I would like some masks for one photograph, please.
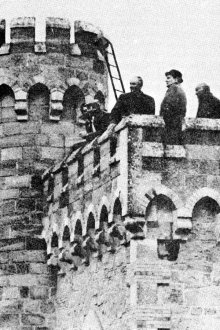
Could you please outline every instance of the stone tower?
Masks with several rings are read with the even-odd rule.
[[[21,17],[7,23],[4,19],[0,21],[0,155],[1,162],[0,173],[1,186],[0,191],[1,200],[0,243],[0,329],[53,329],[54,315],[54,307],[52,302],[54,282],[53,274],[49,273],[46,263],[45,242],[39,238],[42,231],[42,213],[43,209],[41,175],[48,167],[61,160],[67,155],[74,145],[79,146],[81,142],[80,133],[84,131],[84,125],[80,117],[80,107],[86,95],[94,95],[99,89],[107,98],[107,74],[106,67],[101,54],[95,44],[97,36],[102,34],[100,29],[82,21],[77,21],[71,26],[68,21],[58,18],[47,18],[45,28],[45,41],[37,42],[36,21],[34,17]],[[7,39],[6,31],[10,23],[10,43]]]

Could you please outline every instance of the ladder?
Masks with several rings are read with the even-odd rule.
[[[116,100],[117,100],[120,95],[120,94],[125,93],[125,90],[121,75],[116,57],[112,43],[108,40],[103,37],[102,37],[98,39],[98,46],[100,50],[104,57],[108,70],[111,82]]]

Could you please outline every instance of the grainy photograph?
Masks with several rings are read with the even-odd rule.
[[[0,0],[0,330],[220,330],[220,9],[220,0],[47,0]]]

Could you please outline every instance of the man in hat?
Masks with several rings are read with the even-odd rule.
[[[130,82],[130,88],[131,92],[129,93],[121,94],[114,107],[112,110],[111,115],[111,122],[115,123],[115,124],[119,123],[124,116],[128,116],[131,114],[143,114],[154,115],[155,113],[155,103],[154,99],[150,96],[144,94],[141,90],[141,89],[143,85],[143,80],[141,77],[137,76],[133,78],[132,78]]]
[[[182,120],[185,116],[186,112],[186,96],[183,90],[180,85],[183,81],[181,72],[173,69],[165,73],[166,79],[166,84],[168,89],[163,100],[161,104],[160,114],[163,118],[165,123],[165,129],[163,137],[163,142],[165,146],[168,144],[182,144]]]
[[[94,98],[90,95],[86,96],[85,100],[85,104],[83,104],[81,109],[82,113],[82,114],[81,118],[84,119],[85,123],[86,130],[88,134],[87,137],[94,137],[98,135],[101,135],[107,128],[109,124],[109,114],[106,109],[105,111],[104,100],[105,102],[104,97],[102,93],[101,92],[97,92]]]
[[[200,83],[202,84],[197,85],[195,89],[199,104],[198,107],[197,117],[208,118],[220,118],[220,100],[213,96],[213,95],[210,91],[210,87],[205,83]]]

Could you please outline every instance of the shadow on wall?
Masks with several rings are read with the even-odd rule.
[[[219,205],[216,201],[209,197],[204,197],[198,201],[194,207],[192,217],[193,227],[192,234],[191,234],[195,240],[199,240],[209,242],[207,241],[212,242],[216,245],[216,238],[215,233],[216,229],[217,215],[219,213],[220,209]]]
[[[0,87],[0,119],[1,123],[3,121],[13,120],[12,121],[16,120],[16,114],[14,110],[15,102],[15,98],[14,94],[12,90],[8,85],[4,84],[3,83]]]
[[[61,116],[61,120],[72,120],[75,122],[77,121],[80,114],[80,108],[81,106],[84,102],[84,95],[80,88],[76,86],[72,86],[68,88],[64,94],[63,101],[63,111]]]
[[[29,120],[33,121],[37,121],[41,119],[44,121],[49,121],[49,111],[50,93],[48,88],[44,85],[40,83],[36,84],[30,88],[28,95],[28,100],[29,116]]]

